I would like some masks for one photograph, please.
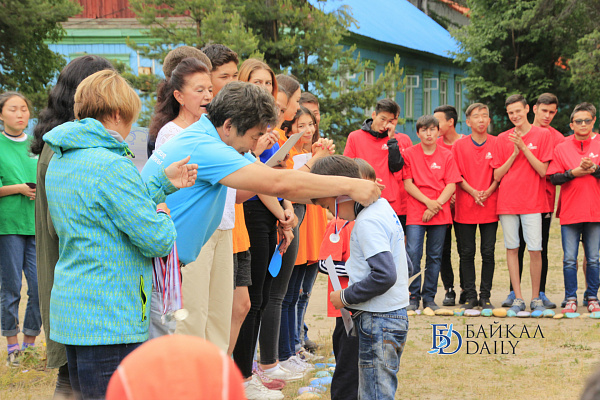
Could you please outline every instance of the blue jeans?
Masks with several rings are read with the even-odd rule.
[[[280,361],[284,361],[295,355],[295,343],[297,334],[296,309],[296,305],[298,300],[304,274],[306,270],[306,265],[295,265],[288,284],[287,291],[282,303],[281,320],[279,340],[279,350],[278,355]]]
[[[316,263],[305,266],[305,272],[296,308],[297,310],[297,317],[296,321],[297,327],[297,331],[295,339],[295,345],[297,351],[302,345],[303,340],[307,337],[305,332],[308,330],[304,322],[304,318],[306,310],[317,274],[318,270],[318,263]]]
[[[409,325],[406,309],[402,309],[383,313],[364,312],[357,316],[355,322],[359,343],[359,387],[358,400],[381,400],[385,399],[394,400],[397,387],[397,376],[399,369],[400,360],[406,341]]]
[[[69,373],[72,389],[82,400],[104,399],[109,382],[113,374],[123,359],[130,353],[140,346],[141,343],[133,343],[129,344],[104,345],[92,346],[85,346],[65,345],[69,369]]]
[[[588,298],[597,298],[599,282],[600,223],[583,223],[563,225],[561,227],[562,244],[564,256],[563,261],[563,268],[565,287],[565,294],[568,299],[577,299],[577,260],[579,245],[579,239],[582,238],[587,264],[586,279],[588,287],[585,294]]]
[[[2,336],[9,337],[17,335],[19,331],[19,323],[18,312],[21,296],[22,278],[24,273],[28,287],[28,299],[23,326],[23,334],[30,336],[36,336],[40,334],[41,328],[41,316],[39,307],[35,244],[35,235],[0,235],[0,319]]]
[[[434,301],[437,290],[438,277],[440,271],[442,255],[447,226],[445,225],[408,225],[406,231],[407,254],[410,258],[413,265],[413,275],[420,272],[421,259],[423,254],[423,246],[425,238],[425,234],[427,231],[426,259],[424,277],[424,283],[421,290],[422,276],[417,277],[411,284],[409,288],[411,300],[420,300],[422,296],[424,302]]]

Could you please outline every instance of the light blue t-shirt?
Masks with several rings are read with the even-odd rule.
[[[349,278],[349,286],[364,279],[370,274],[371,268],[366,260],[377,254],[388,251],[392,253],[396,266],[397,279],[394,285],[382,295],[376,296],[365,302],[358,304],[352,304],[351,308],[371,312],[386,312],[400,309],[409,305],[408,277],[408,268],[403,229],[395,212],[386,199],[381,198],[360,212],[357,217],[350,238],[350,255],[345,265]]]
[[[220,180],[232,173],[256,161],[254,157],[249,153],[242,155],[233,148],[222,141],[218,133],[205,114],[200,120],[193,124],[155,151],[144,167],[141,173],[142,177],[145,181],[172,163],[180,160],[190,155],[192,164],[198,164],[198,170],[196,182],[192,187],[183,189],[168,196],[166,202],[170,210],[177,233],[177,245],[180,261],[185,264],[192,262],[196,259],[205,243],[215,231],[221,220],[225,204],[227,188],[219,183]]]

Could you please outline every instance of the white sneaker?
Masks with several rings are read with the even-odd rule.
[[[322,356],[316,355],[309,352],[304,348],[302,348],[297,352],[296,356],[302,360],[308,362],[312,361],[314,362],[323,360],[325,358]]]
[[[245,395],[248,400],[280,400],[284,399],[284,395],[281,391],[271,390],[265,387],[260,381],[256,375],[253,375],[251,380],[245,388]]]
[[[315,368],[313,365],[306,361],[302,359],[298,356],[294,356],[290,358],[291,360],[302,368],[307,372],[314,370]]]
[[[292,372],[304,375],[307,372],[305,368],[297,363],[292,356],[289,359],[284,361],[280,361],[280,366]]]
[[[267,370],[262,371],[270,378],[273,379],[278,379],[286,381],[294,381],[302,379],[304,376],[304,372],[298,372],[290,370],[284,367],[283,367],[280,362],[277,366]]]

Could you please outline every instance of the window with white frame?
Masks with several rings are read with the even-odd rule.
[[[410,119],[414,118],[414,95],[415,91],[419,86],[419,75],[407,75],[406,78],[404,110],[405,112],[405,118]]]
[[[426,115],[432,114],[432,92],[438,90],[438,86],[439,80],[436,78],[424,78],[423,93],[423,114]]]
[[[463,113],[462,106],[463,108],[462,91],[462,81],[457,79],[455,79],[455,107],[460,120]]]
[[[442,79],[441,77],[439,84],[440,105],[444,105],[448,104],[448,96],[447,92],[448,84],[448,80],[446,79]]]
[[[340,76],[340,92],[343,94],[348,92],[348,81],[356,79],[356,73],[352,74],[348,73],[347,71],[344,75]]]

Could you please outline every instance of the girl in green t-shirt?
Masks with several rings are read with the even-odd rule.
[[[6,92],[0,96],[0,121],[3,125],[0,137],[0,213],[2,217],[0,221],[0,262],[0,318],[1,334],[6,337],[8,349],[8,365],[17,365],[19,352],[34,344],[35,340],[41,329],[41,319],[38,301],[38,293],[35,246],[34,209],[37,157],[29,153],[30,139],[24,132],[30,118],[29,101],[18,92]],[[17,335],[19,328],[18,311],[23,273],[28,283],[28,299],[22,331],[24,335],[22,347],[19,347]]]

